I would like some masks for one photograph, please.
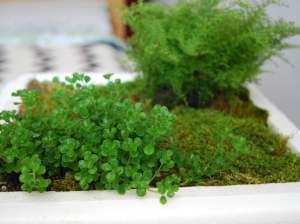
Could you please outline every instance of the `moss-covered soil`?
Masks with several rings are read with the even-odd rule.
[[[276,183],[281,182],[293,182],[300,181],[300,157],[290,152],[286,144],[287,139],[273,133],[266,124],[267,112],[255,107],[248,98],[248,93],[245,88],[239,95],[226,96],[221,94],[215,98],[213,102],[209,107],[198,109],[184,107],[184,106],[171,108],[172,112],[176,114],[176,122],[173,134],[165,144],[169,146],[176,145],[179,155],[199,154],[202,159],[203,167],[198,168],[207,171],[198,176],[191,173],[192,177],[181,183],[182,186],[191,185],[223,185],[246,184]],[[75,190],[79,190],[78,185],[71,176],[53,178],[50,190],[62,191]],[[18,176],[13,174],[9,175],[0,175],[0,191],[8,191],[21,190],[18,181]],[[129,97],[134,101],[141,101],[145,102],[147,107],[151,107],[151,101],[144,96],[140,88],[139,79],[136,82],[126,83],[129,90]],[[42,94],[41,101],[46,102],[51,95],[52,84],[41,83],[33,81],[29,84],[28,88],[39,90]],[[218,172],[209,173],[210,166],[219,166]],[[99,90],[106,94],[105,87],[100,87]],[[20,114],[24,108],[21,107]]]
[[[251,184],[270,183],[300,181],[300,157],[290,152],[286,145],[287,139],[273,133],[261,119],[252,117],[246,118],[242,118],[212,109],[192,109],[180,108],[174,110],[177,116],[175,135],[175,139],[180,149],[192,152],[196,152],[202,155],[209,154],[214,155],[216,148],[221,146],[216,145],[216,141],[213,136],[216,132],[218,134],[226,133],[226,138],[221,147],[226,147],[231,148],[230,143],[232,136],[245,139],[250,151],[246,154],[236,152],[235,159],[231,164],[224,165],[224,169],[212,176],[207,176],[200,180],[194,184],[201,185],[220,185],[243,184]]]

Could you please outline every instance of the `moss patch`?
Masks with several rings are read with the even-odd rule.
[[[79,191],[80,189],[80,188],[79,184],[75,181],[74,177],[70,175],[66,175],[65,177],[61,178],[57,178],[52,180],[50,188],[51,191]]]
[[[267,111],[264,110],[256,107],[252,103],[249,96],[249,90],[245,88],[242,88],[239,92],[238,94],[227,94],[229,95],[220,94],[215,97],[210,106],[210,108],[216,109],[217,110],[222,111],[235,117],[244,118],[252,118],[257,119],[262,122],[266,122],[268,115]]]
[[[205,176],[196,183],[200,185],[220,185],[243,184],[247,184],[287,182],[300,181],[300,157],[290,152],[286,145],[287,139],[273,133],[264,122],[254,118],[239,118],[211,109],[196,109],[178,108],[173,111],[177,116],[176,127],[174,133],[174,140],[180,149],[192,153],[196,153],[201,155],[210,154],[212,158],[219,158],[215,151],[214,153],[216,142],[214,138],[214,133],[222,133],[226,132],[228,136],[233,136],[236,138],[227,138],[228,141],[224,141],[224,148],[231,148],[235,139],[246,139],[244,146],[248,146],[250,150],[246,153],[235,151],[235,160],[223,165],[223,167],[218,172],[211,176]]]

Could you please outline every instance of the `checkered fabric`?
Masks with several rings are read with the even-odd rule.
[[[104,43],[92,43],[94,44],[79,45],[75,46],[53,47],[49,48],[33,46],[0,46],[0,87],[6,82],[12,80],[25,73],[55,73],[90,72],[110,72],[114,73],[127,72],[131,70],[128,61],[124,52],[120,47]]]

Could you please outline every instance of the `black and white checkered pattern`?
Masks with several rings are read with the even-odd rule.
[[[49,73],[54,72],[61,73],[84,72],[110,72],[114,73],[127,72],[131,70],[126,58],[124,51],[108,44],[92,43],[94,44],[90,44],[67,47],[45,48],[34,46],[0,46],[0,83],[14,79],[22,74],[31,73]]]

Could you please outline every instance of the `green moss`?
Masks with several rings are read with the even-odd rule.
[[[69,175],[67,175],[63,178],[61,178],[53,179],[51,184],[50,189],[52,191],[78,191],[80,190],[80,186],[79,185],[76,181],[73,176]]]
[[[258,119],[263,122],[266,122],[268,115],[267,111],[264,110],[256,107],[251,101],[249,96],[249,92],[247,88],[243,88],[236,94],[226,94],[228,95],[220,94],[215,97],[210,106],[210,108],[216,109],[217,110],[222,111],[233,116],[241,118],[249,118],[249,117],[253,118]]]
[[[215,133],[223,133],[227,132],[227,136],[234,136],[234,138],[228,138],[228,141],[224,141],[224,148],[230,149],[235,139],[241,138],[246,139],[246,144],[250,150],[246,153],[235,151],[235,160],[225,164],[223,168],[211,176],[203,175],[203,178],[198,180],[196,184],[203,185],[219,185],[263,183],[300,181],[300,157],[291,153],[286,145],[287,139],[273,133],[264,122],[254,118],[239,118],[211,109],[198,109],[178,108],[173,111],[177,117],[176,127],[174,133],[174,140],[180,150],[191,153],[195,153],[201,155],[209,154],[211,158],[219,158],[215,151],[216,142],[214,136]]]

